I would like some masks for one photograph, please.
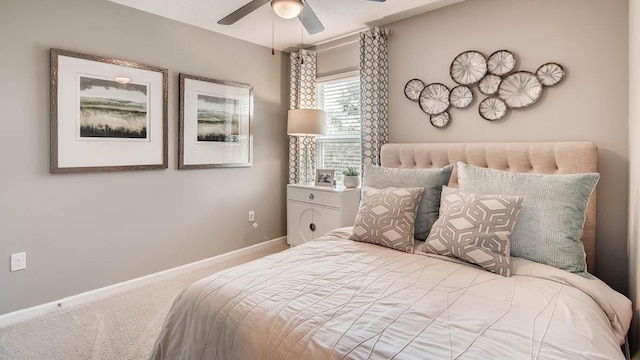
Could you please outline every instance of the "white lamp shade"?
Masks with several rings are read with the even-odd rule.
[[[272,0],[271,5],[275,13],[280,17],[286,19],[290,19],[294,18],[299,15],[303,7],[302,0]]]
[[[323,110],[309,109],[293,109],[288,111],[288,122],[287,131],[288,135],[301,136],[322,136],[326,134],[326,114]]]

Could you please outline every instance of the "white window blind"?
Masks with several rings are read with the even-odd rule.
[[[360,100],[360,81],[359,76],[351,76],[325,81],[318,81],[317,86],[318,107],[327,113],[327,136],[317,138],[317,168],[324,169],[336,169],[336,180],[341,183],[343,176],[342,171],[351,166],[361,171],[361,123]]]

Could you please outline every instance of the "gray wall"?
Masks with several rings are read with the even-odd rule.
[[[0,121],[0,314],[21,309],[227,252],[264,241],[264,237],[247,223],[247,211],[254,208],[261,229],[269,239],[285,235],[285,190],[287,167],[286,115],[288,90],[287,60],[279,52],[274,57],[268,49],[101,0],[1,0],[0,5],[0,107],[2,114]],[[53,47],[151,64],[169,69],[169,168],[165,170],[118,172],[94,174],[49,174],[49,51]],[[250,168],[177,171],[178,107],[178,76],[179,72],[252,84],[255,90],[254,165]],[[27,270],[9,273],[9,253],[27,251]]]
[[[627,263],[628,142],[628,2],[624,0],[607,1],[597,0],[474,0],[468,1],[392,24],[389,41],[390,85],[389,115],[390,121],[390,141],[395,142],[509,142],[587,140],[595,142],[599,149],[599,171],[603,174],[598,187],[597,255],[596,274],[618,291],[627,292]],[[434,128],[417,104],[405,99],[403,92],[404,84],[413,77],[428,82],[441,82],[449,86],[455,85],[449,76],[449,65],[456,55],[468,49],[476,49],[488,55],[498,49],[510,49],[516,54],[520,69],[534,71],[544,62],[555,61],[565,66],[568,72],[563,84],[546,90],[537,104],[525,110],[512,111],[506,120],[493,123],[484,120],[477,114],[478,100],[467,110],[451,110],[452,123],[445,131]]]

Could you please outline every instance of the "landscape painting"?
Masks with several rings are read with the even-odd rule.
[[[252,167],[253,141],[252,135],[253,111],[253,87],[248,84],[223,80],[218,80],[205,77],[180,73],[179,78],[179,132],[178,169],[206,169],[236,167]]]
[[[226,142],[237,143],[239,134],[239,123],[240,113],[238,100],[198,94],[197,97],[197,142]]]
[[[149,122],[148,110],[148,92],[147,85],[130,83],[120,84],[115,81],[84,76],[80,76],[80,98],[79,137],[84,140],[101,138],[122,139],[147,139]]]

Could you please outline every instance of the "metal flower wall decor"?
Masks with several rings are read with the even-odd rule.
[[[487,96],[479,103],[478,110],[480,115],[484,120],[495,121],[503,118],[510,109],[518,109],[530,106],[539,100],[545,87],[552,87],[561,82],[565,75],[565,70],[561,65],[551,62],[541,65],[535,72],[525,71],[515,71],[516,65],[516,59],[513,53],[507,50],[499,50],[494,52],[488,57],[478,51],[470,50],[462,53],[455,57],[450,66],[449,72],[452,79],[457,85],[451,89],[442,83],[433,83],[425,84],[421,79],[412,79],[407,82],[404,89],[405,96],[410,100],[418,102],[422,111],[429,115],[430,123],[437,128],[446,128],[451,121],[450,108],[465,109],[473,103],[475,97],[473,87],[477,86],[480,93]]]

